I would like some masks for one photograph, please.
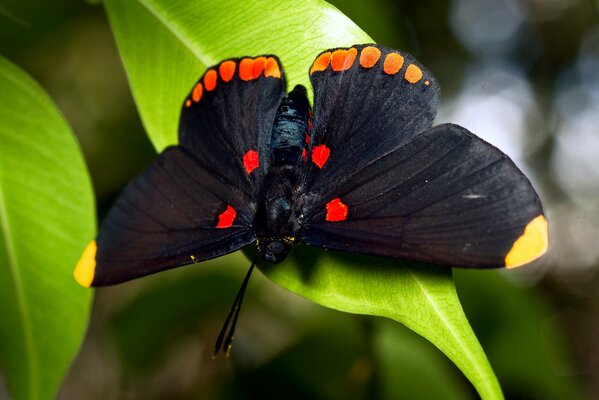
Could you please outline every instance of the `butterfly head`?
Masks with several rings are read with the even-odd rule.
[[[257,256],[261,259],[263,259],[273,264],[282,262],[287,256],[293,247],[295,241],[295,237],[290,237],[287,236],[283,237],[268,237],[259,239],[257,243]]]

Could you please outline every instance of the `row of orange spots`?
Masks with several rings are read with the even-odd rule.
[[[239,78],[245,81],[256,79],[262,74],[266,77],[270,77],[281,78],[281,72],[277,60],[272,57],[265,57],[261,56],[253,59],[251,58],[244,58],[240,61],[239,68]]]
[[[401,54],[392,52],[386,55],[383,67],[383,69],[386,74],[393,75],[399,72],[402,67],[404,63],[404,58]],[[417,82],[422,79],[423,75],[422,71],[419,67],[414,64],[409,64],[405,70],[404,77],[408,82],[413,84]],[[423,82],[427,85],[431,82],[427,81]]]
[[[325,71],[330,64],[333,71],[344,71],[349,69],[355,61],[357,55],[357,51],[354,47],[349,49],[341,49],[330,52],[325,52],[319,55],[314,62],[310,70],[310,75],[318,71]],[[375,66],[381,57],[381,51],[372,45],[362,48],[359,59],[359,64],[365,68],[371,68]],[[404,64],[404,58],[400,53],[392,52],[385,56],[383,64],[383,70],[386,74],[393,75],[399,72]],[[421,80],[423,76],[422,70],[414,64],[409,64],[406,69],[404,77],[409,83],[415,83]],[[425,85],[431,84],[427,79]]]
[[[348,206],[342,202],[340,198],[335,198],[326,204],[326,221],[335,222],[344,221],[347,217],[348,210]]]
[[[248,174],[249,174],[254,170],[259,167],[259,157],[258,153],[254,150],[248,150],[243,157],[243,161],[244,167],[247,173]]]
[[[228,228],[232,226],[237,214],[236,215],[236,211],[232,206],[228,205],[227,204],[227,209],[221,213],[218,217],[218,222],[216,226],[218,228]]]
[[[262,56],[254,58],[244,58],[239,61],[238,77],[244,81],[249,81],[259,78],[263,73],[265,77],[281,78],[281,72],[277,60],[272,57],[265,57]],[[201,82],[197,83],[192,92],[191,99],[187,99],[185,103],[186,107],[190,107],[193,102],[198,103],[202,97],[204,90],[209,91],[213,91],[217,85],[219,74],[222,81],[229,82],[233,79],[237,66],[235,60],[228,60],[222,62],[218,67],[218,72],[214,69],[210,69],[206,71]]]

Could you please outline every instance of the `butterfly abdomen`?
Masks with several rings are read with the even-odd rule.
[[[306,95],[306,90],[303,86],[298,85],[282,100],[275,117],[272,130],[270,143],[271,157],[271,167],[282,166],[297,167],[302,160],[302,153],[304,148],[306,135],[308,131],[310,108]]]
[[[295,235],[300,228],[301,222],[296,212],[297,195],[300,184],[302,167],[305,159],[306,135],[309,135],[310,108],[306,95],[306,89],[299,84],[281,102],[274,119],[270,143],[270,161],[268,173],[265,179],[263,193],[261,197],[255,223],[256,234],[258,238],[258,256],[274,263],[282,261],[291,249],[293,245]]]

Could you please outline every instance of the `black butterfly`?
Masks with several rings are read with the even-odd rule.
[[[473,268],[516,267],[540,257],[547,249],[547,224],[540,200],[528,179],[505,154],[458,125],[446,124],[431,127],[438,104],[439,87],[434,77],[410,55],[378,45],[370,44],[329,50],[319,54],[309,71],[314,93],[313,114],[303,86],[299,85],[286,95],[286,81],[277,56],[270,55],[226,60],[206,71],[183,103],[179,128],[179,145],[168,148],[123,191],[105,220],[95,242],[91,242],[75,270],[76,279],[85,286],[110,285],[164,270],[224,255],[256,242],[257,257],[275,263],[282,261],[297,242],[344,251],[396,257],[451,266]],[[235,322],[253,262],[217,343],[217,350],[230,348]],[[231,331],[222,342],[233,312],[235,317]]]

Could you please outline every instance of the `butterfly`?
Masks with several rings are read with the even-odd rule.
[[[394,257],[449,266],[472,268],[517,267],[540,257],[548,247],[547,222],[540,199],[528,179],[504,153],[460,126],[450,124],[432,125],[438,105],[439,85],[433,75],[409,54],[375,44],[366,44],[320,52],[308,71],[315,99],[311,108],[305,87],[297,85],[287,94],[284,70],[276,55],[228,59],[208,68],[183,101],[179,126],[179,144],[163,151],[152,164],[126,187],[104,220],[96,239],[88,245],[75,269],[74,276],[83,287],[111,285],[172,268],[221,256],[256,243],[256,257],[273,263],[282,262],[297,243],[351,252]],[[234,327],[249,277],[254,267],[253,261],[219,337],[215,351],[230,350]],[[224,334],[233,316],[232,330]]]

